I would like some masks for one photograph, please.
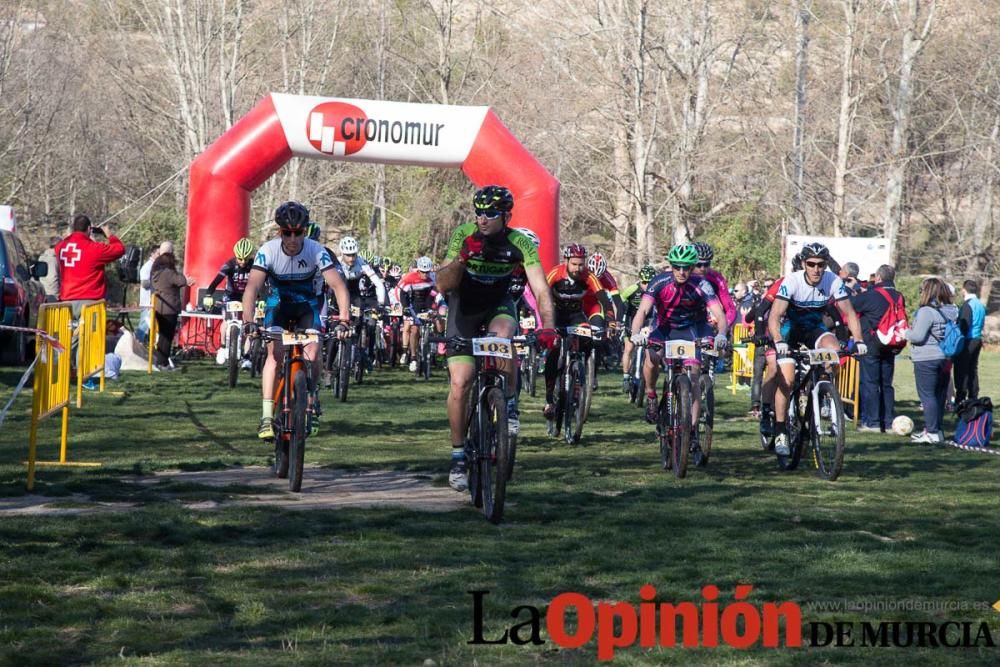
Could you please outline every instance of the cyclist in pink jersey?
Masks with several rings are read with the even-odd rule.
[[[705,242],[694,242],[694,246],[698,253],[698,261],[695,265],[693,273],[706,279],[712,284],[722,305],[729,328],[733,328],[737,315],[737,309],[729,290],[727,282],[722,274],[711,268],[711,262],[714,257],[714,252],[711,246]]]

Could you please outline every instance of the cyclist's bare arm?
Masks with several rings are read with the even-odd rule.
[[[349,322],[350,304],[350,295],[345,283],[340,273],[336,271],[334,267],[330,266],[322,274],[326,284],[333,292],[338,305],[338,310],[340,314],[340,322]]]
[[[529,267],[525,266],[525,271],[528,282],[532,292],[535,297],[539,313],[543,322],[539,323],[539,328],[546,327],[554,327],[555,323],[554,310],[550,287],[546,279],[544,271],[540,265],[537,265]]]
[[[849,331],[856,342],[862,342],[863,340],[858,316],[849,299],[842,299],[836,302],[837,308],[845,317]]]
[[[437,288],[440,293],[446,293],[457,289],[460,284],[465,269],[465,265],[460,258],[456,259],[442,267],[438,271],[436,275]]]
[[[243,307],[243,321],[248,323],[253,322],[255,313],[257,296],[267,277],[266,271],[254,267],[250,272],[247,284],[244,292],[242,301]]]
[[[630,335],[637,335],[643,327],[648,316],[653,306],[653,301],[646,299],[642,299],[630,326]]]
[[[780,331],[782,318],[787,310],[789,302],[783,299],[775,299],[770,311],[768,319],[768,329],[773,341],[778,342],[783,340]]]

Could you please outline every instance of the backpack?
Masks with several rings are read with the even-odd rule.
[[[954,441],[958,445],[969,447],[988,447],[992,434],[993,417],[992,410],[992,403],[989,396],[977,399],[969,399],[961,403],[956,410],[958,417]]]
[[[945,357],[951,359],[964,349],[965,343],[965,337],[962,332],[957,320],[950,320],[938,309],[939,314],[941,314],[945,321],[945,332],[943,338],[939,341],[938,345]]]
[[[120,280],[125,283],[139,283],[139,272],[142,256],[142,252],[140,247],[131,245],[126,247],[125,253],[118,261],[118,272]]]
[[[906,333],[910,330],[903,295],[897,292],[895,299],[884,287],[874,287],[876,291],[887,300],[889,305],[872,333],[872,338],[879,347],[897,354],[904,348],[907,343]]]

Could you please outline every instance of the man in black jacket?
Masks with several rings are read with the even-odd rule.
[[[874,283],[869,289],[850,298],[852,305],[859,316],[865,342],[870,353],[860,358],[860,432],[882,432],[890,430],[894,417],[894,391],[893,384],[895,352],[884,348],[879,342],[875,333],[881,319],[890,306],[890,298],[894,303],[899,294],[894,286],[895,268],[886,264],[877,269]]]

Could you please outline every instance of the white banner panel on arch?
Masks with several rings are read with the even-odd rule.
[[[489,108],[452,106],[295,95],[272,93],[271,97],[289,146],[295,156],[349,161],[417,165],[459,168],[468,156]]]
[[[784,269],[786,274],[791,272],[791,260],[805,244],[812,242],[820,242],[828,247],[833,258],[841,265],[847,262],[856,262],[859,267],[859,279],[866,280],[881,264],[891,264],[891,246],[886,238],[836,237],[789,235],[785,238],[784,259]]]

